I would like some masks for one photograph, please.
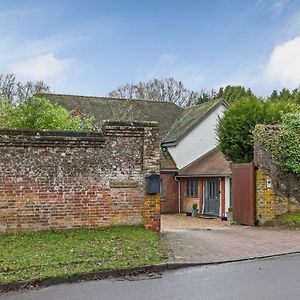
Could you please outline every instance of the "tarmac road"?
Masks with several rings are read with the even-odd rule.
[[[151,279],[145,277],[124,279],[116,279],[67,284],[63,284],[41,289],[0,295],[0,299],[17,299],[37,299],[41,300],[64,299],[80,299],[139,300],[162,299],[167,300],[186,299],[190,300],[197,299],[203,300],[208,299],[212,300],[217,299],[240,300],[281,299],[300,299],[300,255],[290,255],[273,258],[223,264],[189,268],[166,272],[162,274],[157,274]]]

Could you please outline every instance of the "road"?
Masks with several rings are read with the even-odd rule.
[[[208,299],[212,300],[217,299],[243,300],[278,299],[300,299],[300,255],[290,255],[267,259],[263,259],[202,267],[195,267],[166,272],[154,279],[142,279],[130,281],[126,279],[120,280],[109,280],[95,281],[71,284],[63,284],[42,289],[1,295],[0,299],[37,299],[41,300],[64,299],[86,299],[133,300],[170,299],[174,300],[179,299],[189,299],[187,300],[199,299],[203,300]]]

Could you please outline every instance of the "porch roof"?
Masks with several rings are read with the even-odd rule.
[[[199,158],[185,167],[179,170],[178,177],[208,177],[219,176],[217,177],[231,176],[232,171],[231,170],[231,166],[229,161],[227,161],[221,151],[216,148],[207,153],[203,156]]]

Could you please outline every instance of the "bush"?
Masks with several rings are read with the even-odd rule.
[[[231,103],[224,116],[219,122],[217,128],[217,134],[219,142],[219,149],[223,152],[227,159],[235,163],[245,163],[253,161],[253,143],[252,132],[257,124],[274,124],[282,122],[282,116],[289,112],[299,111],[299,106],[286,101],[268,101],[266,102],[260,99],[253,97],[252,97]]]
[[[34,97],[26,101],[20,103],[19,105],[15,105],[9,101],[4,100],[0,102],[0,127],[3,128],[49,129],[68,130],[88,130],[92,128],[93,119],[89,118],[81,119],[78,117],[70,117],[69,112],[61,106],[52,103],[48,100],[38,97]]]
[[[230,161],[237,163],[248,162],[252,160],[253,156],[253,145],[251,136],[251,132],[257,123],[263,122],[264,108],[264,104],[262,100],[258,100],[254,98],[248,98],[232,103],[229,107],[224,116],[219,122],[217,128],[217,132],[219,143],[219,148]]]

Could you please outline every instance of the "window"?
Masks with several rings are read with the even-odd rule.
[[[198,179],[187,179],[186,184],[186,192],[187,196],[193,197],[197,197],[198,195]]]

